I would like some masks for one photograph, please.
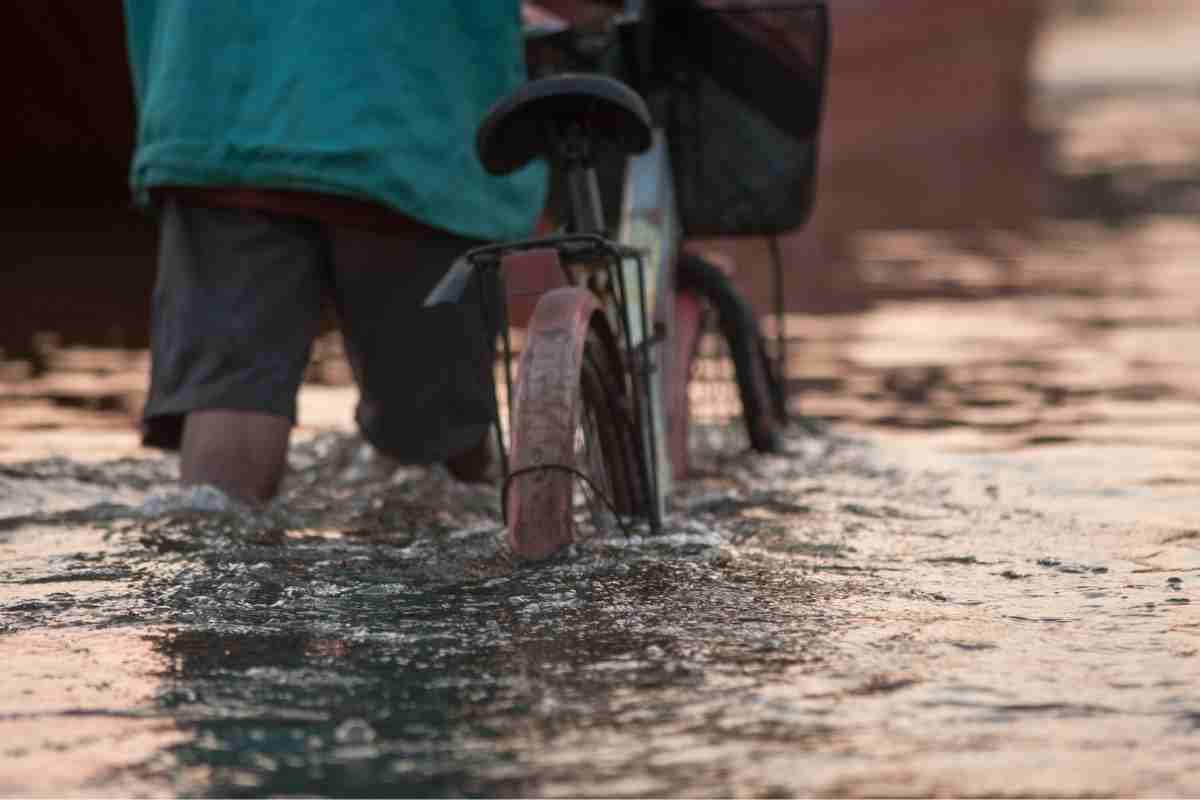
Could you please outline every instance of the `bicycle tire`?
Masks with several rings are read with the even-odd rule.
[[[593,311],[584,326],[538,328],[536,312],[518,370],[514,395],[512,474],[507,490],[508,540],[516,556],[531,560],[546,559],[576,540],[577,495],[594,489],[604,493],[614,512],[623,516],[645,513],[648,494],[619,352],[601,312]],[[583,472],[595,486],[582,486],[577,475],[560,466]]]
[[[768,356],[756,316],[748,303],[721,269],[695,254],[684,254],[678,261],[676,275],[676,290],[695,293],[715,315],[717,331],[724,341],[733,363],[742,416],[751,448],[757,452],[778,453],[784,449],[783,434],[786,422],[782,385]]]

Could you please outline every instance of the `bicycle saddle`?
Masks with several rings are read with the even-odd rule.
[[[640,96],[624,84],[606,76],[590,74],[561,74],[527,83],[497,103],[490,111],[477,132],[476,151],[484,167],[490,174],[501,175],[511,173],[537,157],[555,153],[555,132],[574,121],[594,143],[612,146],[626,155],[645,151],[651,145],[651,123],[648,109]]]

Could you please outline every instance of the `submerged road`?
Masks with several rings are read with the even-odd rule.
[[[1195,691],[1200,641],[1200,508],[1127,518],[1097,464],[1043,464],[986,456],[931,457],[903,448],[825,435],[795,437],[785,457],[735,457],[684,488],[664,538],[597,535],[554,565],[514,568],[499,547],[493,490],[458,486],[438,471],[408,470],[390,480],[350,482],[331,472],[330,435],[297,448],[287,510],[252,516],[226,508],[215,494],[173,488],[163,461],[126,461],[88,466],[53,460],[3,467],[0,490],[8,508],[0,527],[0,642],[7,674],[0,690],[0,793],[8,795],[495,795],[547,796],[1040,795],[1182,795],[1200,792],[1200,696]],[[14,506],[34,496],[41,510]]]

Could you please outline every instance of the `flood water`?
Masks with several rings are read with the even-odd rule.
[[[663,537],[602,531],[547,566],[516,566],[502,548],[497,491],[455,484],[439,468],[374,472],[356,463],[348,422],[354,395],[344,386],[306,387],[285,497],[268,512],[246,513],[211,491],[177,487],[174,461],[139,449],[128,422],[145,378],[141,355],[62,350],[43,376],[4,365],[0,440],[0,794],[25,796],[246,795],[453,796],[1200,796],[1200,282],[1200,105],[1191,82],[1081,92],[1054,86],[1043,113],[1059,137],[1063,174],[1108,187],[1106,214],[1084,203],[1030,238],[881,233],[863,239],[865,275],[878,300],[865,313],[788,318],[798,412],[787,455],[707,454],[677,495]]]
[[[66,498],[82,487],[120,489],[126,501],[7,515],[0,533],[0,598],[7,679],[0,694],[3,793],[25,795],[623,795],[1174,794],[1194,790],[1200,700],[1194,690],[1200,620],[1193,603],[1200,566],[1200,512],[1135,520],[1058,510],[1060,494],[1110,503],[1107,490],[1055,484],[1052,469],[963,457],[919,465],[902,450],[826,434],[794,436],[787,457],[733,457],[683,488],[664,537],[597,535],[554,565],[514,568],[500,546],[494,490],[459,486],[436,470],[408,470],[387,481],[350,479],[332,471],[331,436],[295,449],[296,478],[281,509],[258,516],[230,509],[216,495],[170,487],[158,462],[125,462],[92,469],[61,461],[8,466],[2,478],[6,498],[30,482]]]

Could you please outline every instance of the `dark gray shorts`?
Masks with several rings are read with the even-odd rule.
[[[162,208],[158,275],[153,297],[151,386],[144,413],[143,440],[147,446],[178,449],[185,415],[194,410],[219,409],[254,411],[296,420],[296,398],[319,326],[323,296],[331,299],[340,321],[346,349],[361,394],[355,418],[365,438],[380,450],[407,463],[442,461],[474,445],[487,431],[495,412],[491,370],[494,336],[486,333],[479,291],[470,291],[464,305],[423,308],[423,299],[459,255],[479,243],[452,236],[414,238],[411,234],[391,236],[251,210],[195,207],[169,199]]]

